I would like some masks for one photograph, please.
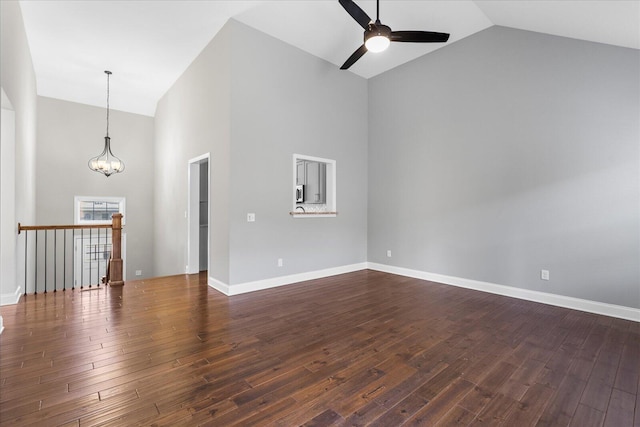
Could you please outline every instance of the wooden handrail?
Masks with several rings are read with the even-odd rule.
[[[73,229],[108,229],[112,228],[112,224],[98,224],[76,225],[55,225],[33,226],[24,226],[18,223],[18,235],[21,231],[42,230],[50,230]]]

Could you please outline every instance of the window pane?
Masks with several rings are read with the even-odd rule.
[[[112,219],[112,215],[119,212],[119,202],[111,202],[92,200],[79,201],[79,218],[83,221],[109,221]]]

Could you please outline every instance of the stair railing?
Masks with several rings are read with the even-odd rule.
[[[122,227],[122,213],[112,214],[112,224],[29,226],[18,224],[18,234],[24,233],[24,294],[54,291],[99,286],[102,282],[112,286],[123,286],[123,261],[121,257]]]

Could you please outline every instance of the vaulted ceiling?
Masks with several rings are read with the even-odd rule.
[[[338,68],[354,50],[362,44],[363,31],[336,0],[214,1],[145,0],[113,1],[89,0],[80,1],[28,0],[20,3],[35,70],[39,95],[103,107],[105,103],[106,77],[102,71],[111,69],[111,108],[153,116],[157,102],[228,20],[233,18],[334,64]],[[380,5],[381,21],[395,30],[424,30],[451,33],[448,44],[421,44],[395,43],[383,53],[366,55],[347,71],[369,78],[494,25],[498,25],[636,49],[640,49],[640,1],[592,0],[443,0],[381,0]],[[356,0],[357,4],[375,20],[376,1]]]

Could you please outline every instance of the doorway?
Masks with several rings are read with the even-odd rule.
[[[188,209],[187,213],[188,231],[187,257],[186,274],[192,274],[199,273],[200,271],[209,270],[209,235],[210,209],[209,190],[210,182],[209,159],[210,155],[207,153],[198,157],[189,160],[188,167]]]

